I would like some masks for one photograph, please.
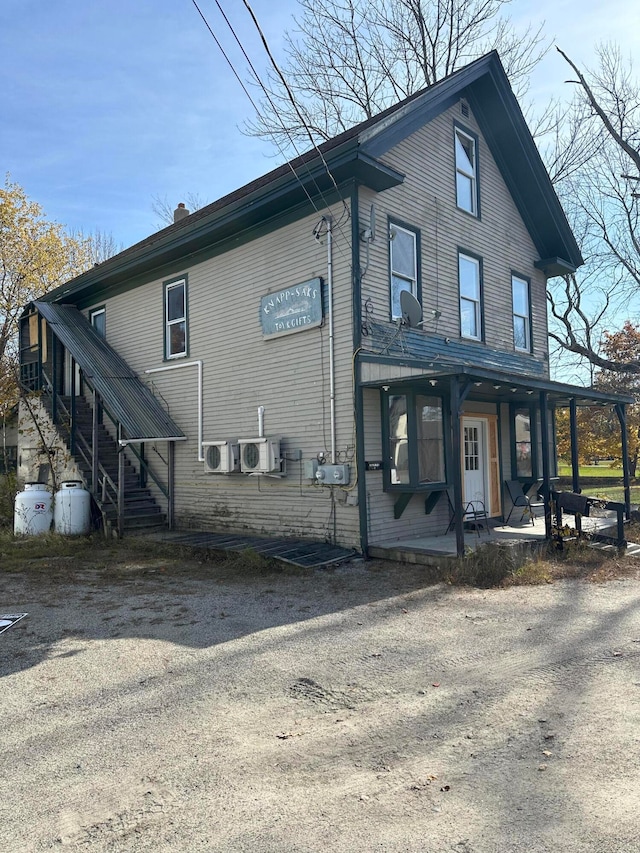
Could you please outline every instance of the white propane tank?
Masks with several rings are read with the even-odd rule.
[[[55,494],[53,516],[55,532],[64,535],[87,535],[90,531],[90,493],[83,488],[81,481],[74,480],[62,482],[60,488]]]
[[[14,534],[19,535],[40,535],[48,533],[51,527],[53,511],[52,506],[52,496],[44,484],[29,482],[24,485],[24,490],[17,494],[15,501],[14,518]]]

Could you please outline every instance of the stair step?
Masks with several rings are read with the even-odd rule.
[[[162,511],[150,489],[140,485],[140,478],[133,464],[125,457],[124,462],[124,528],[144,529],[166,526],[166,514]],[[105,425],[101,422],[97,427],[97,449],[101,467],[116,485],[118,481],[121,457],[116,441]],[[73,414],[73,425],[79,448],[92,447],[94,432],[93,409],[84,398],[77,396]],[[57,424],[58,431],[69,445],[71,437],[71,417],[63,416]],[[102,508],[104,519],[113,526],[117,519],[117,510],[108,500]],[[80,453],[76,453],[76,462],[87,480],[91,480],[92,470]],[[70,414],[72,406],[70,397],[59,395],[58,398]],[[51,416],[51,400],[45,397],[45,405]]]
[[[127,529],[136,529],[166,526],[166,518],[164,514],[157,514],[159,515],[135,516],[125,517],[124,522],[124,527]]]

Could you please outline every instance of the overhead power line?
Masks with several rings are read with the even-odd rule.
[[[269,92],[249,56],[229,19],[219,1],[215,0],[218,9],[244,56],[258,84],[267,98],[277,116],[278,112]],[[232,61],[220,42],[199,6],[196,0],[192,0],[193,4],[226,61],[257,114],[259,114],[259,108],[235,68]],[[279,152],[285,159],[287,165],[303,190],[312,207],[317,213],[321,212],[298,173],[274,136],[273,141]],[[312,182],[325,207],[330,207],[308,164],[303,161],[300,166]],[[295,143],[283,122],[280,123],[298,157],[301,158],[300,153],[296,147]],[[264,44],[266,45],[266,41],[252,12],[251,14],[255,24],[257,26]],[[321,159],[337,190],[337,186],[323,158]],[[346,205],[338,189],[339,197],[346,210]]]

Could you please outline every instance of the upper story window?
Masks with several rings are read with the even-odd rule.
[[[90,320],[91,324],[100,336],[104,338],[106,337],[106,310],[104,306],[93,310],[90,313]]]
[[[464,132],[459,127],[454,128],[455,136],[456,191],[456,202],[458,207],[476,216],[478,215],[477,159],[477,143],[475,138]]]
[[[482,340],[481,279],[481,264],[480,259],[460,253],[459,260],[460,325],[462,337],[478,340]]]
[[[164,302],[165,326],[165,358],[170,359],[185,356],[187,352],[187,283],[185,277],[175,281],[165,283]]]
[[[400,295],[402,291],[409,291],[418,299],[418,267],[419,237],[418,232],[391,222],[389,228],[390,280],[391,317],[395,320],[401,318]]]
[[[512,283],[513,323],[514,343],[515,349],[525,352],[531,352],[531,327],[530,304],[530,286],[528,281],[513,274]]]

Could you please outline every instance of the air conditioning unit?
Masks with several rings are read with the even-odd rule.
[[[237,439],[232,440],[226,440],[203,442],[204,460],[205,473],[227,474],[240,471],[240,460],[239,445]]]
[[[241,471],[245,473],[268,473],[281,471],[280,437],[259,437],[254,439],[239,439]]]

